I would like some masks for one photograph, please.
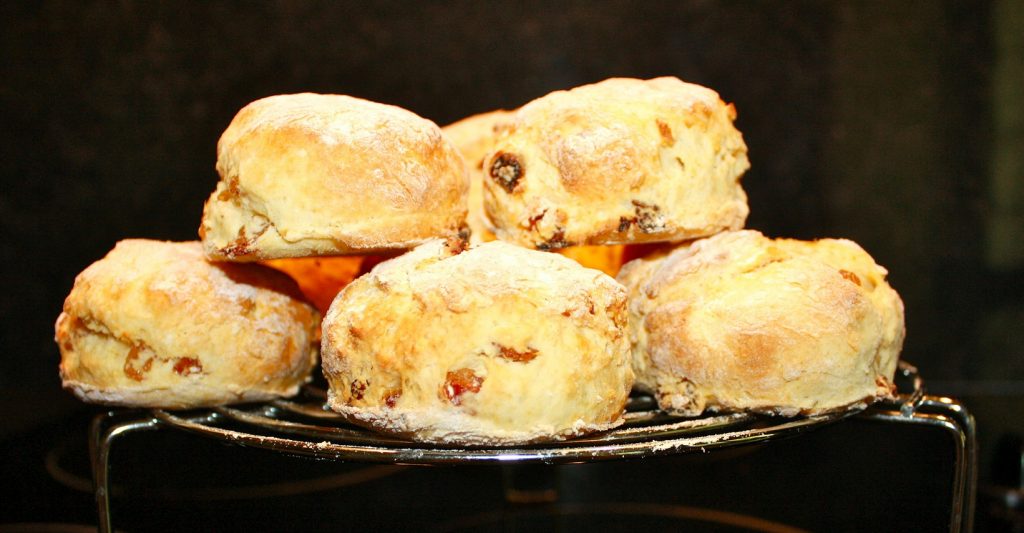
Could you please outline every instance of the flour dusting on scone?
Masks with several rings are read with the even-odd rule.
[[[628,343],[625,291],[614,279],[558,255],[539,252],[496,241],[466,249],[457,242],[437,240],[381,264],[345,288],[332,304],[323,324],[323,367],[329,386],[329,406],[355,423],[421,441],[455,444],[510,444],[562,439],[615,427],[623,422],[623,410],[633,382]]]
[[[903,303],[885,280],[886,272],[859,245],[844,239],[824,239],[812,242],[787,239],[769,239],[757,231],[727,232],[680,247],[668,254],[626,263],[618,278],[630,291],[631,333],[638,386],[654,392],[662,409],[695,416],[706,409],[768,412],[787,415],[820,413],[869,403],[893,394],[893,380],[905,333]]]
[[[253,264],[211,263],[206,260],[199,242],[174,243],[130,238],[119,242],[109,254],[80,272],[58,318],[55,337],[61,352],[60,373],[64,387],[86,402],[138,407],[191,408],[272,399],[294,395],[309,378],[318,358],[320,314],[304,300],[294,281],[273,269]]]
[[[468,184],[462,157],[434,123],[402,108],[343,95],[302,93],[267,97],[251,103],[239,111],[218,142],[216,167],[221,179],[205,204],[199,233],[208,257],[215,260],[243,261],[295,257],[362,254],[411,248],[433,238],[453,236],[464,230]]]
[[[577,245],[679,241],[712,235],[724,230],[742,228],[749,210],[739,179],[749,167],[746,144],[733,124],[735,109],[710,89],[669,77],[646,80],[617,78],[549,94],[524,105],[507,121],[484,163],[484,206],[499,238],[537,249],[548,250]]]

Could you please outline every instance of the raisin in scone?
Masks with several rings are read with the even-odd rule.
[[[442,128],[444,132],[459,150],[466,162],[470,178],[468,224],[471,231],[470,243],[475,244],[495,240],[496,237],[492,230],[493,225],[487,218],[483,204],[483,184],[487,177],[483,168],[485,156],[492,151],[495,140],[499,137],[514,113],[513,111],[498,110],[468,117]],[[555,250],[561,254],[575,260],[585,267],[598,269],[614,277],[623,263],[624,249],[622,245],[573,246]]]
[[[346,287],[332,304],[323,324],[323,370],[329,384],[328,404],[352,422],[419,441],[453,444],[510,444],[562,439],[619,426],[633,381],[628,343],[625,291],[615,280],[596,270],[587,269],[566,258],[495,241],[464,250],[460,242],[438,240],[381,264]]]
[[[401,108],[343,95],[305,93],[274,96],[255,101],[239,111],[218,142],[216,167],[221,179],[205,205],[199,233],[209,259],[243,261],[291,257],[360,254],[411,248],[432,238],[456,235],[465,227],[468,181],[461,156],[434,123]]]
[[[684,240],[708,236],[724,230],[742,228],[748,213],[747,198],[738,181],[748,168],[747,149],[739,131],[734,127],[735,109],[711,89],[667,77],[648,80],[616,78],[546,95],[519,108],[501,131],[484,163],[484,207],[498,237],[521,245],[546,250],[586,244],[619,244]]]
[[[115,405],[172,408],[189,408],[277,398],[296,394],[300,386],[309,380],[319,352],[319,314],[303,300],[294,281],[274,269],[252,264],[208,263],[198,242],[175,243],[133,239],[119,242],[111,252],[78,275],[56,323],[56,339],[61,353],[60,372],[64,387],[84,401]]]
[[[824,239],[812,242],[786,239],[772,239],[750,230],[724,233],[679,247],[672,252],[626,263],[617,278],[630,290],[631,335],[638,386],[654,392],[662,409],[692,415],[710,410],[746,410],[790,415],[819,413],[868,403],[893,394],[893,379],[905,333],[903,303],[885,279],[887,273],[858,245],[846,239]]]

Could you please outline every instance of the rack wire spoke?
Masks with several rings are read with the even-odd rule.
[[[415,442],[379,433],[348,423],[342,416],[325,408],[326,391],[308,385],[297,398],[239,407],[224,407],[180,413],[156,409],[147,414],[110,412],[98,417],[93,426],[90,446],[101,530],[110,531],[108,476],[108,459],[112,442],[117,436],[136,431],[169,427],[244,446],[267,449],[286,454],[348,461],[416,465],[490,464],[510,465],[561,464],[707,452],[720,448],[754,444],[793,436],[852,416],[881,421],[943,427],[953,438],[958,455],[953,490],[954,502],[952,531],[970,531],[975,488],[977,455],[973,417],[959,404],[951,399],[926,395],[922,380],[913,366],[901,362],[897,377],[910,384],[909,390],[869,407],[855,405],[842,410],[810,416],[784,417],[742,413],[710,413],[696,417],[683,417],[660,411],[651,395],[635,394],[628,401],[623,425],[611,430],[564,441],[512,446],[456,446]]]

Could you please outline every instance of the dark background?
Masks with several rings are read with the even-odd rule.
[[[616,76],[675,76],[713,88],[736,105],[753,168],[742,178],[752,211],[747,225],[773,236],[854,238],[890,271],[890,281],[906,302],[908,332],[903,357],[919,366],[934,393],[959,396],[979,418],[984,454],[1001,435],[1024,432],[1024,277],[1024,7],[1014,0],[967,2],[716,2],[708,1],[498,2],[125,2],[7,2],[0,4],[0,263],[5,284],[0,309],[4,354],[0,359],[0,440],[87,408],[60,390],[52,326],[75,275],[125,237],[195,240],[202,204],[215,185],[215,144],[235,112],[249,101],[272,94],[305,91],[343,93],[402,106],[443,125],[471,114],[519,105],[548,92]]]

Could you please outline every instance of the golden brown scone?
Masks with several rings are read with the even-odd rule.
[[[111,252],[78,275],[56,323],[56,339],[61,351],[60,373],[65,387],[85,402],[130,406],[186,408],[270,399],[294,394],[309,377],[317,359],[319,314],[302,300],[295,283],[282,273],[257,265],[207,263],[199,242],[170,243],[146,240],[123,240]]]
[[[611,244],[684,240],[711,235],[723,230],[742,228],[748,213],[746,197],[738,181],[749,165],[742,136],[733,125],[735,110],[710,89],[668,77],[645,80],[618,78],[545,95],[519,108],[485,160],[484,206],[499,238],[537,249],[555,249],[578,244]]]
[[[295,280],[305,297],[314,304],[318,311],[325,314],[331,303],[340,290],[346,286],[359,275],[365,256],[341,256],[339,257],[315,257],[266,260],[263,264],[287,274]]]
[[[495,241],[464,250],[452,241],[433,241],[380,265],[345,288],[333,303],[323,323],[323,369],[329,384],[329,405],[355,423],[425,442],[498,445],[562,439],[619,426],[633,380],[630,361],[624,288],[602,272],[585,268],[566,258]]]
[[[471,231],[470,244],[477,244],[497,239],[486,216],[483,204],[483,182],[486,176],[483,170],[483,159],[492,149],[495,140],[501,133],[513,115],[514,111],[499,110],[468,117],[441,129],[452,141],[466,162],[470,179],[468,225]],[[597,269],[614,276],[622,265],[623,246],[619,245],[613,246],[575,246],[557,250],[560,253],[575,260],[585,267]]]
[[[866,403],[892,395],[894,374],[905,333],[903,303],[885,280],[886,272],[862,248],[848,240],[825,239],[812,242],[784,239],[770,239],[755,231],[727,232],[677,248],[673,252],[627,263],[617,277],[630,291],[631,335],[638,386],[654,392],[662,409],[693,415],[706,410],[749,410],[787,415],[820,413]]]
[[[461,157],[435,124],[401,108],[342,95],[302,94],[271,96],[249,104],[237,114],[218,142],[217,170],[221,179],[206,203],[199,232],[209,259],[243,261],[274,258],[373,253],[377,251],[411,248],[432,238],[456,235],[465,224],[468,181]]]

